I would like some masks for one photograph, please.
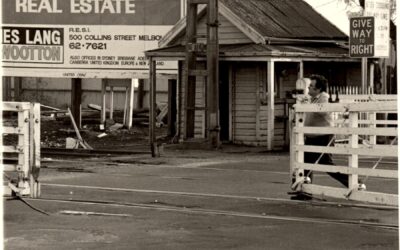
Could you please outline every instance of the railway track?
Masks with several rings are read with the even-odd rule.
[[[182,196],[187,196],[217,198],[226,198],[244,200],[271,201],[293,203],[302,203],[303,201],[287,199],[282,198],[262,197],[251,196],[233,195],[227,195],[207,193],[182,192],[157,190],[141,189],[117,188],[95,186],[73,185],[64,184],[42,183],[42,186],[71,188],[84,189],[89,190],[89,189],[101,191],[127,192],[138,193],[147,193],[160,194]],[[377,209],[386,210],[398,210],[398,207],[392,206],[377,205],[373,204],[353,203],[343,203],[326,201],[318,200],[319,199],[311,201],[313,205],[330,206],[340,206],[344,207],[365,208]]]
[[[392,224],[366,221],[362,220],[342,219],[318,218],[299,216],[279,215],[263,213],[240,211],[233,211],[221,209],[212,209],[184,206],[173,206],[160,202],[151,203],[114,201],[103,199],[97,199],[93,198],[89,200],[82,198],[48,198],[44,197],[35,199],[29,198],[22,199],[28,203],[34,202],[36,206],[43,207],[39,203],[64,203],[69,204],[97,206],[116,208],[123,208],[142,209],[181,213],[198,215],[221,216],[225,216],[268,220],[289,221],[303,223],[311,223],[337,225],[347,225],[368,227],[393,230],[398,230],[398,224]],[[131,192],[140,193],[148,193],[162,195],[220,198],[232,199],[245,201],[246,200],[252,200],[272,202],[278,202],[290,204],[304,202],[300,201],[279,198],[259,197],[231,195],[224,195],[208,193],[175,192],[169,191],[135,189],[115,188],[92,186],[83,186],[60,184],[42,184],[43,186],[52,187],[70,188],[80,189],[100,191],[111,191],[121,193]],[[329,207],[336,206],[375,209],[397,210],[397,207],[393,207],[365,204],[343,204],[335,202],[319,201],[312,200],[309,204]],[[83,211],[83,214],[92,212]]]
[[[88,201],[85,196],[81,197],[72,197],[64,198],[57,194],[53,197],[44,197],[36,199],[24,198],[24,200],[31,202],[40,207],[42,203],[54,203],[77,204],[86,205],[95,207],[100,206],[114,208],[118,207],[123,208],[150,210],[210,216],[225,216],[267,220],[288,221],[302,223],[339,225],[343,225],[368,227],[387,230],[398,230],[397,220],[392,223],[383,223],[365,220],[349,219],[341,219],[321,218],[310,216],[302,216],[280,215],[270,212],[263,213],[243,211],[231,211],[231,209],[226,207],[214,209],[185,206],[176,206],[169,204],[161,203],[148,203],[140,201],[125,202],[126,200],[117,201],[105,198],[93,198],[96,196],[92,196]],[[306,202],[281,198],[234,195],[229,195],[210,193],[182,192],[159,190],[105,187],[101,186],[78,185],[74,185],[50,183],[42,183],[42,186],[48,188],[63,188],[84,190],[99,194],[103,190],[119,196],[123,193],[154,194],[161,196],[178,198],[181,196],[189,196],[195,200],[201,197],[206,198],[225,199],[230,202],[229,199],[242,201],[244,205],[248,201],[255,201],[272,202],[284,204],[298,204],[300,203],[321,206],[332,207],[344,207],[369,209],[390,210],[397,211],[398,207],[376,205],[372,204],[339,202],[331,202],[319,200],[314,200]],[[204,168],[212,170],[225,171],[245,171],[258,172],[261,170],[231,169],[221,169],[212,167],[198,166],[186,165],[177,168]],[[75,160],[54,160],[71,164]],[[274,174],[287,174],[287,172],[275,171]],[[114,163],[118,165],[132,165],[128,163]],[[102,163],[112,163],[114,161],[106,161]]]
[[[237,217],[257,219],[287,221],[303,223],[333,224],[336,225],[348,225],[368,227],[394,230],[398,230],[398,225],[351,220],[330,219],[320,218],[301,217],[285,216],[279,216],[275,215],[240,212],[210,209],[180,207],[170,207],[160,204],[131,203],[110,201],[98,200],[92,200],[88,201],[84,200],[58,199],[48,199],[44,198],[34,199],[27,198],[26,201],[53,202],[74,204],[97,205],[115,207],[119,207],[140,209],[159,210],[157,211],[175,212],[189,214],[204,215]]]
[[[88,149],[76,149],[54,148],[41,148],[41,154],[44,156],[50,156],[54,155],[69,156],[92,157],[97,157],[113,155],[122,155],[145,154],[151,154],[150,150],[145,148],[146,147],[142,146],[131,150],[116,150]]]

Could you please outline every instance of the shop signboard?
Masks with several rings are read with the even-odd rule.
[[[2,0],[2,65],[3,75],[14,76],[42,76],[74,78],[102,78],[106,77],[125,78],[132,78],[139,73],[148,72],[148,61],[143,54],[145,50],[157,48],[158,42],[162,37],[181,17],[181,0]],[[157,68],[158,72],[174,72],[177,68],[176,62],[158,62]]]

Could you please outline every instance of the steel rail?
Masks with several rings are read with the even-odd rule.
[[[157,164],[152,165],[151,162],[145,164],[147,168],[148,166],[156,167],[169,168],[192,169],[206,170],[223,171],[228,171],[249,172],[253,172],[273,174],[284,175],[289,175],[289,173],[285,171],[268,171],[268,169],[261,170],[253,169],[241,169],[210,167],[203,167],[208,165],[212,166],[214,164],[206,161],[204,164],[194,163],[187,163],[179,165],[165,165],[161,166]],[[94,160],[93,163],[103,163],[108,165],[127,166],[131,166],[136,164],[141,164],[141,162],[135,162],[129,163],[110,161],[102,161]],[[61,160],[53,159],[49,160],[45,159],[42,159],[42,162],[82,162],[78,160]],[[320,176],[324,176],[327,174],[317,172],[313,175]],[[57,169],[56,167],[52,168],[53,167],[48,167],[48,169]],[[231,162],[238,163],[237,161],[233,161]],[[388,162],[389,165],[392,162]],[[226,163],[226,161],[221,163]],[[218,165],[219,163],[214,163]],[[380,177],[375,177],[378,178]]]
[[[91,157],[105,155],[121,155],[142,154],[150,154],[150,150],[144,150],[143,147],[140,148],[136,150],[113,150],[91,149],[76,149],[54,148],[43,148],[42,146],[41,150],[41,154],[44,155],[56,155],[77,156],[86,156]]]
[[[180,212],[189,214],[210,215],[215,215],[247,218],[273,220],[288,221],[306,223],[332,224],[335,225],[344,225],[365,226],[385,229],[398,230],[398,226],[399,225],[368,222],[361,221],[345,220],[330,219],[314,218],[304,217],[282,216],[262,214],[249,213],[243,212],[235,212],[222,210],[204,209],[197,208],[175,207],[167,207],[164,205],[159,205],[136,203],[126,203],[106,201],[96,200],[89,201],[81,200],[48,199],[41,198],[35,199],[28,198],[33,201],[57,202],[78,204],[97,205],[105,205],[117,207],[130,207],[144,209],[150,209],[162,211]]]
[[[281,198],[261,197],[252,196],[230,195],[226,195],[207,193],[182,192],[176,191],[168,191],[156,190],[140,189],[118,188],[95,186],[73,185],[63,184],[41,183],[42,186],[63,187],[76,188],[91,189],[107,191],[126,192],[149,193],[164,194],[186,196],[210,197],[217,198],[245,199],[246,200],[269,201],[276,201],[292,203],[304,203],[304,201],[294,200]],[[317,201],[307,201],[311,203],[309,204],[318,205],[339,206],[346,207],[369,208],[375,209],[388,210],[398,210],[398,207],[392,206],[388,206],[369,204],[359,204],[361,203],[353,204],[343,203],[323,201]]]

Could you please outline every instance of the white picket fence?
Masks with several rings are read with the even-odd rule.
[[[6,125],[2,124],[2,136],[7,135],[16,135],[17,139],[13,145],[4,145],[2,139],[1,153],[16,155],[17,164],[4,164],[4,160],[3,157],[1,163],[3,175],[7,178],[8,185],[4,187],[4,195],[11,195],[12,193],[23,196],[29,196],[34,198],[40,196],[40,186],[38,180],[40,165],[40,103],[16,102],[2,102],[0,105],[0,110],[2,114],[5,111],[17,113],[17,117],[16,126]]]
[[[328,92],[333,94],[346,95],[369,95],[373,94],[373,90],[371,87],[367,86],[368,87],[354,86],[329,86]]]
[[[371,119],[372,116],[368,116],[363,120],[360,119],[360,113],[397,113],[397,102],[392,100],[390,101],[376,101],[345,103],[301,104],[296,104],[294,108],[295,124],[291,136],[291,173],[295,180],[293,189],[314,195],[320,195],[381,204],[398,206],[398,195],[377,192],[363,191],[358,191],[358,176],[389,178],[398,178],[398,171],[396,170],[369,168],[359,167],[359,158],[364,156],[371,157],[377,157],[381,159],[384,157],[398,157],[398,146],[393,139],[391,144],[362,143],[365,141],[360,140],[360,136],[374,137],[379,136],[396,139],[398,134],[397,121],[379,120]],[[340,188],[304,183],[304,170],[310,170],[320,172],[342,173],[348,175],[349,181],[349,188]],[[309,112],[332,112],[342,114],[341,120],[335,122],[337,126],[331,127],[304,127],[305,114]],[[304,152],[329,153],[333,155],[344,155],[348,156],[348,166],[315,164],[304,163]],[[311,133],[314,134],[332,134],[346,137],[345,143],[338,146],[316,146],[304,145],[304,136]],[[375,127],[379,123],[383,127]]]

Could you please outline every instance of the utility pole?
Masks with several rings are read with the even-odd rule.
[[[210,146],[216,148],[220,147],[220,137],[219,114],[219,57],[218,34],[218,0],[209,0],[207,8],[208,19],[207,28],[207,69],[208,73],[207,82],[207,95],[208,133],[208,137],[210,141]]]
[[[186,52],[186,67],[187,79],[185,93],[186,94],[185,103],[185,137],[190,138],[194,137],[194,126],[195,110],[200,108],[195,107],[196,93],[196,77],[206,77],[206,122],[207,136],[211,147],[216,148],[220,146],[219,106],[219,66],[218,27],[218,0],[188,0],[187,3]],[[196,42],[198,37],[204,36],[197,34],[197,12],[199,4],[207,4],[207,50],[204,49],[204,44]],[[200,70],[196,68],[197,60],[198,55],[204,56],[204,52],[206,52],[206,70]]]
[[[197,9],[197,4],[192,2],[188,0],[187,9],[187,17],[186,40],[187,40],[186,47],[186,65],[187,79],[185,91],[186,98],[185,99],[185,120],[186,118],[185,127],[185,137],[190,138],[194,137],[194,129],[195,107],[195,102],[196,80],[196,76],[191,74],[192,70],[196,69],[196,52],[192,49],[196,42],[197,41],[196,36]]]
[[[82,79],[80,78],[73,78],[71,81],[71,111],[75,121],[79,129],[81,128],[81,112],[82,92]]]

